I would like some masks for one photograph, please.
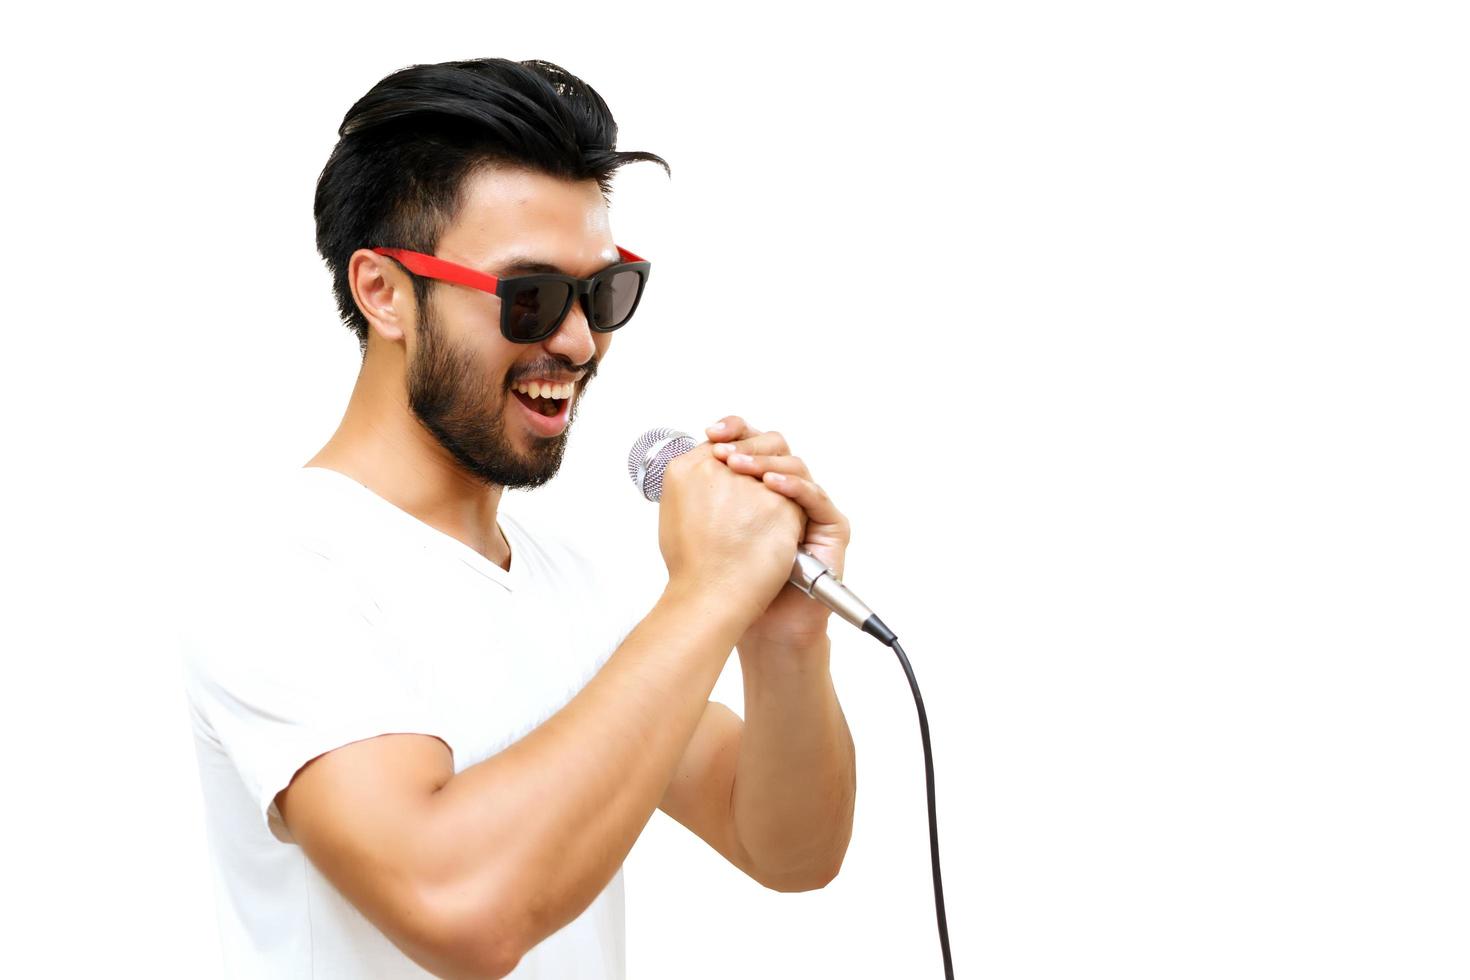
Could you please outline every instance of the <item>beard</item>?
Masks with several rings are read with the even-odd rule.
[[[435,322],[431,303],[425,303],[419,332],[420,344],[406,374],[409,406],[419,421],[467,472],[484,483],[508,489],[534,489],[550,481],[559,470],[580,398],[596,369],[596,358],[588,362],[570,407],[567,427],[557,437],[547,438],[530,433],[531,445],[524,453],[507,439],[505,413],[512,395],[509,386],[497,391],[479,368],[473,354],[453,344]],[[558,362],[556,374],[579,369],[564,360]]]

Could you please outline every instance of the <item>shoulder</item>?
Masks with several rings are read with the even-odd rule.
[[[194,684],[247,672],[264,678],[276,670],[300,670],[299,653],[323,642],[335,646],[370,628],[365,602],[331,558],[296,537],[279,533],[256,536],[231,535],[194,569],[189,595],[182,598],[178,628],[185,676]]]

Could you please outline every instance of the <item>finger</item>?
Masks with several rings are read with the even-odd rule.
[[[746,438],[760,434],[760,430],[755,429],[739,416],[726,416],[714,425],[707,428],[706,432],[711,443],[723,443]]]
[[[763,482],[769,487],[792,499],[805,510],[810,521],[821,524],[847,526],[847,520],[820,486],[808,479],[768,471],[763,476]]]
[[[751,455],[739,453],[725,455],[725,464],[734,471],[749,474],[759,479],[766,472],[774,472],[809,479],[811,475],[804,461],[799,457],[787,455]]]
[[[716,457],[724,458],[731,453],[742,453],[748,455],[791,455],[790,447],[781,433],[775,430],[728,442],[720,442],[714,448]]]

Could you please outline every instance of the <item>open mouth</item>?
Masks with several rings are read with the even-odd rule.
[[[531,410],[545,417],[555,417],[560,413],[567,399],[559,399],[547,397],[532,397],[520,391],[513,390],[513,395]]]

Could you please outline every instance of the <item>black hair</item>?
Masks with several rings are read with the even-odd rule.
[[[636,161],[656,161],[671,175],[668,163],[650,152],[615,152],[617,126],[605,101],[588,84],[548,61],[489,58],[405,67],[383,78],[349,109],[338,131],[339,138],[319,178],[314,203],[317,249],[332,274],[337,306],[346,325],[356,333],[363,355],[367,351],[368,322],[354,301],[348,282],[348,260],[355,250],[366,247],[398,247],[432,254],[460,208],[464,179],[488,164],[504,164],[574,181],[596,179],[605,200],[611,192],[611,176],[621,165]],[[426,302],[432,281],[411,276],[420,310]]]

